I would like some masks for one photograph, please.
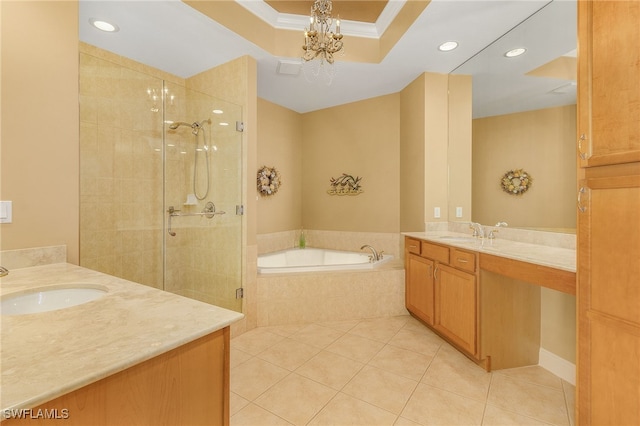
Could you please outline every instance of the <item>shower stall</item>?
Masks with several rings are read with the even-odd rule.
[[[242,107],[218,99],[186,81],[168,76],[147,67],[137,67],[128,60],[106,54],[100,55],[80,52],[80,163],[81,167],[80,264],[91,269],[241,312],[241,300],[237,296],[242,285]]]

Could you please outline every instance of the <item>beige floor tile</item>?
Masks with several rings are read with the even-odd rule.
[[[405,330],[417,332],[422,334],[426,334],[437,335],[424,324],[415,318],[410,315],[403,327],[404,331]]]
[[[324,350],[319,353],[296,370],[296,373],[338,390],[342,389],[362,368],[364,364],[331,352]]]
[[[563,380],[562,382],[563,386],[563,390],[565,395],[565,401],[566,403],[571,425],[575,425],[575,386]]]
[[[230,390],[247,399],[252,401],[265,391],[285,377],[289,371],[265,361],[257,358],[252,359],[231,370],[230,373]]]
[[[230,417],[230,426],[290,426],[290,423],[268,411],[251,403],[242,409],[237,413]]]
[[[253,355],[239,350],[232,347],[230,350],[230,368],[234,368],[242,363],[247,361],[253,357]]]
[[[308,425],[323,425],[327,426],[346,425],[377,426],[393,425],[397,416],[382,409],[342,393],[338,393],[312,420]]]
[[[261,327],[265,330],[272,333],[287,337],[299,331],[309,324],[293,324],[291,325],[281,325]]]
[[[491,373],[488,373],[456,350],[444,344],[436,355],[422,379],[422,383],[458,394],[462,396],[475,399],[484,402],[486,401],[491,379]]]
[[[363,320],[349,331],[349,333],[374,340],[377,340],[386,343],[402,328],[407,321],[407,317],[392,317],[390,318],[384,318]]]
[[[357,325],[361,320],[345,320],[343,321],[331,321],[323,322],[319,323],[319,325],[335,329],[343,332],[347,332]]]
[[[272,333],[261,328],[256,328],[241,335],[233,339],[231,343],[232,347],[252,355],[256,355],[278,342],[284,339],[284,337],[274,333]]]
[[[422,333],[404,329],[403,327],[388,343],[388,344],[405,349],[431,356],[435,356],[435,355],[440,347],[444,342],[441,338],[434,334],[430,333]]]
[[[326,350],[346,357],[362,363],[366,363],[372,359],[385,345],[381,342],[368,339],[359,336],[348,334],[346,334],[327,347]]]
[[[397,374],[416,381],[420,381],[428,367],[432,361],[434,357],[389,345],[386,345],[369,363],[369,365]]]
[[[370,366],[366,366],[343,388],[342,392],[386,410],[398,415],[402,410],[419,382]]]
[[[296,340],[286,338],[257,355],[257,357],[273,364],[291,371],[296,369],[317,354],[322,349]]]
[[[485,426],[518,426],[539,425],[543,426],[549,424],[530,417],[523,416],[516,413],[510,412],[488,404],[485,409],[482,425]]]
[[[421,424],[405,418],[403,417],[398,417],[398,418],[394,424],[394,426],[422,426]]]
[[[254,401],[261,407],[296,425],[305,425],[329,402],[337,392],[333,389],[294,373],[292,373],[267,391]]]
[[[478,401],[463,397],[450,392],[428,386],[420,383],[409,400],[401,415],[403,417],[426,426],[433,425],[480,425],[481,423],[485,404]]]
[[[232,416],[238,412],[243,408],[251,402],[249,401],[237,394],[233,392],[230,392],[230,415]]]
[[[291,338],[323,349],[342,336],[345,332],[328,327],[321,326],[316,324],[312,324],[303,328],[289,337]]]
[[[505,375],[535,384],[552,388],[558,390],[562,390],[562,380],[547,370],[540,366],[534,365],[536,366],[530,366],[500,370],[496,370],[495,373]]]
[[[564,394],[561,390],[557,390],[535,384],[501,374],[493,373],[487,403],[509,411],[514,412],[546,422],[558,425],[568,425],[569,421]]]

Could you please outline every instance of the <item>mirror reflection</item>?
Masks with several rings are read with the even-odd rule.
[[[575,187],[576,165],[575,154],[576,104],[576,3],[572,1],[554,1],[547,4],[527,19],[455,70],[454,74],[472,75],[473,84],[472,161],[472,221],[491,225],[503,221],[514,227],[557,232],[575,232]],[[527,176],[527,188],[503,186],[503,178],[525,172]],[[457,221],[455,216],[457,200],[450,198],[449,221]],[[511,56],[506,54],[516,48],[525,50],[520,56]],[[453,162],[450,166],[450,174],[457,173]],[[455,194],[454,188],[450,188],[450,194]]]

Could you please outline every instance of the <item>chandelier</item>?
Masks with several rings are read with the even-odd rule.
[[[334,54],[342,50],[343,46],[342,35],[340,32],[340,21],[339,17],[335,20],[336,25],[335,32],[332,30],[333,20],[331,16],[332,4],[332,0],[315,0],[311,10],[309,28],[304,30],[305,42],[303,46],[304,53],[302,57],[305,61],[310,61],[319,57],[321,64],[325,62],[329,64],[334,64]]]

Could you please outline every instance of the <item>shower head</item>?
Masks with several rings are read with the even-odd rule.
[[[197,122],[197,121],[191,124],[192,129],[192,134],[196,135],[197,136],[201,127],[206,123],[211,124],[211,120],[210,119],[206,119],[199,122]]]

